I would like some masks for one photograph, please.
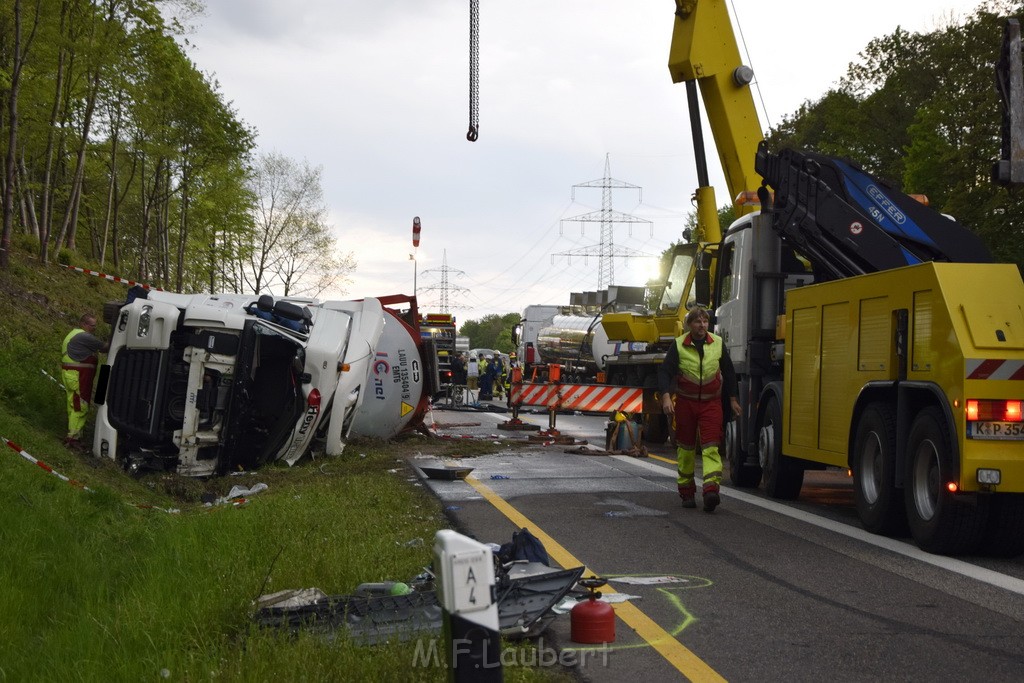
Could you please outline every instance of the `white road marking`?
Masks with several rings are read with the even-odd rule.
[[[1020,595],[1024,595],[1024,580],[1019,579],[953,558],[929,553],[897,540],[873,534],[863,529],[825,518],[766,499],[751,495],[732,488],[722,486],[722,495],[834,532],[889,551]],[[673,485],[676,475],[675,470],[667,466],[662,466],[650,461],[627,456],[614,455],[610,457],[648,470],[661,476],[672,479]]]

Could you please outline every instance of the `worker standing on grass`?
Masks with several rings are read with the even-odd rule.
[[[684,321],[687,331],[675,340],[659,369],[659,387],[662,393],[662,407],[665,415],[674,415],[677,448],[678,490],[684,508],[696,508],[695,460],[697,444],[701,447],[703,474],[703,510],[711,513],[720,503],[720,484],[723,469],[719,448],[723,433],[723,395],[728,398],[733,414],[739,417],[741,410],[734,367],[721,338],[708,333],[709,315],[704,307],[696,306],[689,309]],[[672,393],[677,396],[673,405]]]
[[[78,327],[72,330],[65,338],[62,345],[62,379],[67,393],[68,431],[63,443],[70,448],[86,450],[81,438],[87,419],[89,404],[92,399],[93,384],[98,363],[97,353],[109,351],[109,344],[94,336],[97,320],[93,314],[86,313],[81,316]]]

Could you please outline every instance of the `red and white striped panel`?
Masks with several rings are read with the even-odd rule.
[[[620,411],[632,413],[641,412],[643,404],[643,389],[638,387],[623,387],[604,385],[583,385],[525,384],[512,386],[512,401],[524,405],[590,412],[611,412]]]
[[[556,397],[556,389],[557,385],[549,384],[512,384],[511,398],[512,402],[528,406],[548,406]]]
[[[561,409],[576,410],[588,412],[611,412],[620,411],[630,413],[636,413],[642,411],[643,401],[643,389],[638,387],[625,387],[602,385],[561,385]]]
[[[966,379],[973,380],[1024,380],[1024,360],[984,359],[967,359],[965,363],[966,367]]]

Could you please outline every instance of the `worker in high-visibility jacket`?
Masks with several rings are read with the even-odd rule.
[[[727,399],[734,416],[741,414],[734,367],[722,339],[708,332],[709,316],[705,308],[696,305],[689,310],[684,321],[687,331],[675,340],[659,369],[659,387],[662,393],[662,406],[664,414],[675,417],[675,434],[677,450],[678,490],[684,508],[696,508],[695,461],[697,445],[701,448],[703,483],[703,510],[710,513],[720,504],[720,485],[723,469],[719,448],[723,435],[723,397]]]
[[[65,446],[85,451],[86,447],[81,440],[82,434],[86,424],[89,406],[92,399],[92,390],[98,362],[97,353],[109,351],[109,344],[101,340],[94,335],[97,323],[96,317],[89,313],[81,315],[78,327],[69,332],[62,343],[62,379],[67,393],[68,433],[64,440]]]

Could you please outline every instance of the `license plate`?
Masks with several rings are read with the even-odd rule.
[[[978,421],[967,423],[967,438],[982,439],[997,439],[1024,440],[1024,422],[1009,422]]]

